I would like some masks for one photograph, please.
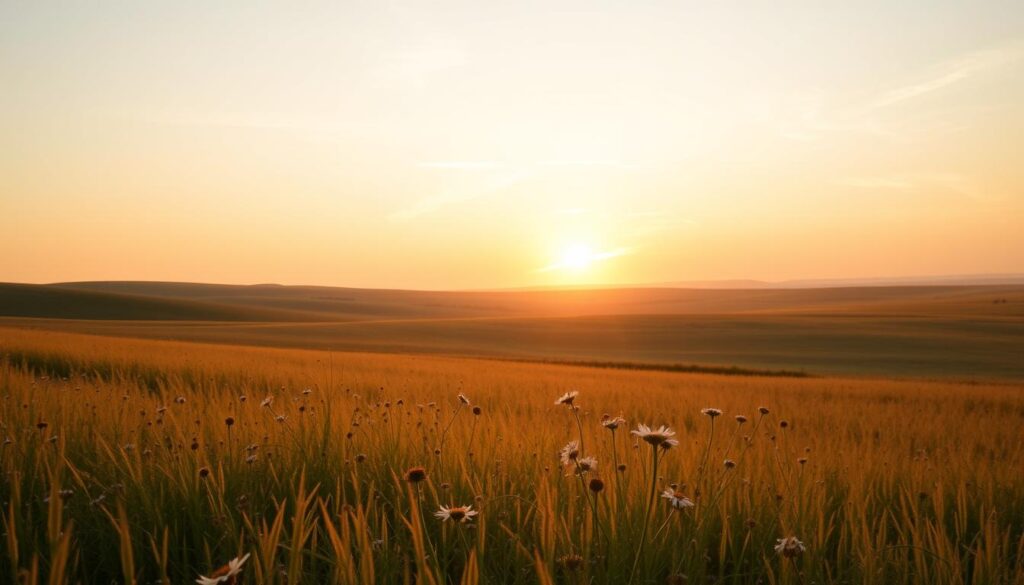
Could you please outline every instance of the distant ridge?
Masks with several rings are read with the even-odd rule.
[[[789,289],[899,286],[978,286],[1019,285],[1024,284],[1024,274],[973,274],[969,275],[950,275],[856,278],[812,279],[799,279],[774,282],[744,279],[699,281],[679,281],[637,286],[646,286],[670,288],[733,289]]]

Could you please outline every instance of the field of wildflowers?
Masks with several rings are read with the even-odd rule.
[[[3,535],[0,580],[13,583],[636,583],[1002,583],[1024,584],[1024,389],[1015,385],[872,379],[742,377],[620,370],[435,357],[282,350],[120,339],[5,329],[0,336],[0,493]]]

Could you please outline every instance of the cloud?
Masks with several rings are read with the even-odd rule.
[[[919,79],[911,83],[884,92],[868,105],[872,108],[881,108],[890,106],[922,96],[942,89],[962,81],[984,71],[1012,64],[1019,60],[1024,54],[1024,42],[1016,41],[1000,47],[972,52],[955,59],[933,66]]]

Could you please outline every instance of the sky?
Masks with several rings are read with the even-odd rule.
[[[1024,3],[1009,1],[485,2],[140,2],[62,3],[0,1],[0,281],[157,280],[448,289],[740,279],[771,280],[1024,272]]]

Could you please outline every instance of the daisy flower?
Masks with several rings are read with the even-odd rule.
[[[218,569],[209,576],[201,576],[195,581],[200,585],[216,585],[221,583],[232,584],[236,583],[236,577],[242,570],[242,566],[251,555],[248,553],[243,556],[234,558],[227,564]]]
[[[471,510],[472,506],[457,506],[447,507],[442,505],[439,510],[434,515],[442,521],[452,521],[458,523],[463,523],[468,521],[479,512]]]
[[[671,507],[675,509],[684,509],[693,507],[694,503],[684,494],[676,491],[670,488],[668,488],[662,492],[661,497],[667,499]]]
[[[794,536],[778,539],[778,543],[774,548],[777,553],[787,558],[794,558],[800,556],[806,549],[804,544]]]
[[[626,420],[623,417],[620,416],[616,417],[609,417],[603,420],[602,420],[601,424],[606,428],[613,431],[617,429],[620,426],[626,424]]]
[[[572,406],[575,399],[579,395],[578,391],[568,391],[556,400],[554,404],[557,405],[565,405]]]
[[[723,414],[722,410],[715,408],[705,408],[701,410],[701,413],[711,418],[714,418]]]
[[[678,441],[673,438],[676,433],[664,424],[657,429],[653,429],[644,424],[638,424],[638,428],[630,432],[631,434],[653,446],[660,446],[667,443],[670,447],[678,445]]]
[[[572,440],[563,447],[560,452],[560,458],[563,465],[573,465],[579,456],[579,444],[577,440]]]

